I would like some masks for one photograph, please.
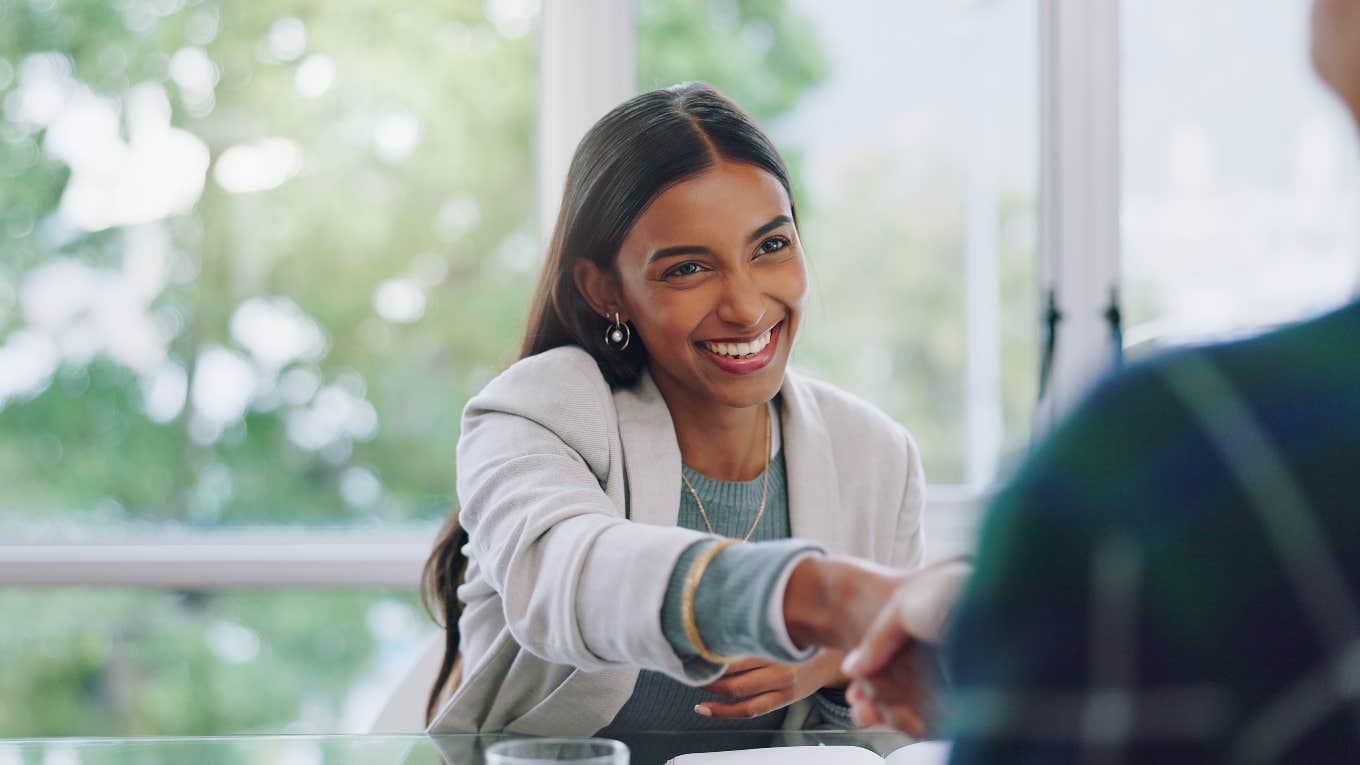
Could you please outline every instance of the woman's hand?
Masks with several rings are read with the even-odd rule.
[[[785,591],[783,609],[786,628],[795,645],[801,648],[811,645],[847,650],[857,646],[870,626],[887,605],[897,587],[907,579],[907,574],[855,558],[814,556],[803,560],[794,568]]]
[[[963,558],[955,558],[936,563],[912,573],[898,586],[846,661],[845,670],[853,676],[863,677],[880,670],[902,649],[915,641],[931,644],[939,643],[945,626],[962,591],[972,573],[971,561]]]
[[[706,702],[695,706],[695,713],[708,717],[728,719],[744,719],[756,717],[782,708],[810,695],[823,687],[839,687],[844,685],[847,679],[839,670],[845,654],[835,650],[824,650],[809,661],[795,665],[774,663],[761,659],[746,659],[733,664],[723,677],[702,689],[712,693],[739,700],[730,703]]]

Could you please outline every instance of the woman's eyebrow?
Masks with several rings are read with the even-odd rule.
[[[793,223],[790,216],[780,214],[754,231],[748,239],[748,243],[753,243],[769,232],[786,224]]]
[[[650,254],[647,261],[648,265],[658,260],[666,258],[687,255],[705,255],[712,254],[712,249],[696,245],[681,245],[659,249]],[[780,214],[754,231],[748,238],[748,243],[753,243],[769,232],[792,222],[791,216]]]
[[[709,248],[695,245],[683,245],[663,248],[655,251],[648,257],[647,263],[650,264],[661,259],[678,256],[698,254],[703,255],[711,254],[712,252]]]

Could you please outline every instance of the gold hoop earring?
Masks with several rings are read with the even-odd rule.
[[[606,330],[604,338],[606,346],[616,352],[622,352],[628,347],[631,340],[631,330],[627,323],[621,322],[618,313],[614,311],[613,320]]]

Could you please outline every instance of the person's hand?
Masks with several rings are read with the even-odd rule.
[[[731,665],[723,677],[701,689],[721,696],[739,700],[732,702],[705,702],[695,706],[695,712],[706,717],[729,719],[745,719],[767,714],[808,696],[823,687],[843,685],[847,678],[841,673],[840,666],[844,656],[843,651],[825,650],[803,664],[779,664],[760,659],[745,659]]]
[[[938,672],[932,645],[938,642],[955,603],[973,568],[966,560],[955,559],[936,564],[914,573],[899,586],[860,643],[846,659],[842,669],[853,679],[847,693],[855,722],[863,726],[886,724],[917,737],[924,736],[935,716],[932,707]]]
[[[934,728],[939,716],[937,708],[939,676],[933,648],[923,643],[914,642],[899,651],[880,671],[868,677],[853,679],[846,691],[846,699],[851,708],[851,717],[855,725],[862,727],[886,725],[917,738],[924,738]]]
[[[860,642],[846,658],[843,670],[852,677],[866,677],[883,669],[898,652],[914,641],[934,644],[939,642],[945,624],[972,570],[971,563],[964,559],[951,559],[931,565],[912,573],[898,585],[884,609],[878,614]]]
[[[905,573],[853,558],[813,556],[801,561],[793,570],[784,594],[783,613],[789,636],[799,648],[815,645],[843,650],[855,647],[886,605],[898,586],[909,578]]]

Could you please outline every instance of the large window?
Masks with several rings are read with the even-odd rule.
[[[0,0],[0,543],[162,539],[164,535],[252,526],[349,526],[373,531],[442,517],[451,504],[460,408],[514,353],[536,261],[534,166],[537,6],[513,0],[271,2],[39,2]],[[235,593],[15,588],[0,593],[0,736],[356,729],[353,690],[370,673],[393,670],[393,652],[410,646],[392,624],[416,624],[410,590],[396,597],[366,591]]]
[[[366,524],[439,517],[449,505],[460,406],[513,353],[535,260],[532,148],[535,51],[533,7],[514,2],[320,3],[261,2],[0,3],[0,156],[4,254],[0,269],[0,534],[33,536],[74,529],[83,534],[132,522],[210,527],[246,524]]]
[[[211,593],[115,588],[0,589],[0,615],[6,627],[0,631],[0,738],[54,736],[201,735],[241,732],[311,733],[364,730],[432,629],[412,594],[379,591],[245,590]]]
[[[1226,3],[1215,0],[1141,0],[1123,3],[1123,278],[1129,328],[1125,341],[1137,351],[1183,342],[1256,331],[1340,304],[1357,289],[1360,245],[1360,170],[1350,118],[1310,70],[1308,44],[1308,4],[1254,0]]]
[[[638,87],[645,89],[690,79],[706,79],[750,111],[770,133],[791,165],[812,281],[810,312],[793,362],[875,402],[914,432],[932,485],[988,485],[1027,444],[1037,385],[1037,304],[1038,8],[1032,0],[964,4],[931,2],[790,2],[786,8],[754,3],[638,0]],[[709,14],[701,29],[684,28],[676,20],[698,4]]]

